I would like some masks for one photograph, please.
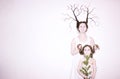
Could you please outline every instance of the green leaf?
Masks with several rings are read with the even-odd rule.
[[[86,68],[88,71],[91,66],[90,65]]]
[[[82,69],[85,73],[84,73],[87,77],[88,75],[88,73],[87,68],[86,70],[83,66]]]
[[[83,72],[81,73],[86,74],[84,70],[80,70],[80,72]]]
[[[88,56],[85,56],[86,60],[88,61],[90,57],[91,56],[86,55]]]
[[[88,71],[86,69],[82,67],[82,69],[86,72]]]
[[[87,73],[89,74],[89,75],[93,72],[91,71]]]
[[[83,63],[87,66],[88,65],[88,61],[83,61]]]

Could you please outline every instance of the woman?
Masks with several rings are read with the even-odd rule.
[[[90,12],[88,8],[87,7],[86,13],[87,11],[86,21],[80,21],[78,20],[78,16],[80,13],[79,12],[82,12],[77,10],[80,10],[76,7],[72,7],[74,8],[71,8],[73,14],[76,22],[76,26],[78,33],[79,33],[77,37],[73,38],[72,42],[71,43],[71,53],[73,57],[72,69],[71,70],[70,79],[84,79],[78,74],[77,69],[78,64],[81,57],[80,58],[79,52],[82,48],[82,46],[86,45],[90,45],[94,50],[99,49],[98,45],[95,44],[94,39],[86,34],[86,33],[88,29],[88,18],[90,17],[88,17],[91,12]],[[75,11],[79,11],[78,12],[78,14],[76,14],[77,12]]]
[[[78,54],[78,49],[80,49],[76,46],[79,44],[82,44],[82,46],[88,44],[92,46],[92,48],[95,44],[93,38],[88,36],[86,33],[88,29],[88,26],[86,22],[84,21],[82,21],[78,23],[77,27],[76,27],[79,33],[79,35],[77,37],[73,38],[72,42],[71,43],[71,54],[74,55]]]
[[[72,42],[71,43],[71,53],[73,56],[73,60],[71,72],[70,79],[81,79],[77,71],[77,69],[78,63],[80,58],[79,51],[81,48],[79,45],[81,44],[83,46],[87,44],[88,45],[92,46],[93,47],[95,45],[94,40],[93,38],[88,36],[86,33],[88,29],[88,26],[86,21],[79,21],[81,22],[77,22],[77,26],[76,27],[79,33],[79,35],[77,37],[73,38]]]

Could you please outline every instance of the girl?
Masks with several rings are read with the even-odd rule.
[[[96,69],[96,62],[94,58],[93,57],[93,53],[94,55],[95,51],[90,45],[86,45],[82,48],[83,49],[79,51],[82,56],[83,54],[83,58],[81,59],[80,59],[77,70],[78,74],[82,76],[83,79],[95,79]]]

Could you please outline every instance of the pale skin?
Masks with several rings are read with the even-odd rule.
[[[81,71],[80,73],[80,69],[81,69],[83,65],[83,61],[85,60],[85,56],[90,55],[92,53],[90,48],[89,47],[85,47],[84,50],[84,58],[80,60],[77,70],[77,71],[83,78],[87,78],[87,76],[85,76]],[[95,79],[96,69],[96,63],[95,59],[91,58],[90,58],[89,62],[92,68],[92,70],[91,79]]]
[[[78,40],[76,39],[79,39],[79,42],[85,42],[86,41],[88,37],[86,33],[87,29],[86,24],[85,23],[81,23],[79,26],[79,35],[77,37],[73,38],[72,42],[71,43],[71,54],[74,55],[78,54],[79,53],[79,49],[77,48],[78,42],[77,44]],[[93,38],[91,36],[90,38],[90,44],[92,47],[95,43]]]

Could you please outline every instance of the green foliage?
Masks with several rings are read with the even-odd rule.
[[[81,70],[80,68],[80,72],[81,72],[86,76],[88,76],[93,72],[89,71],[89,70],[91,66],[90,67],[89,62],[90,56],[86,56],[85,59],[85,61],[83,61],[84,67],[83,66]]]

